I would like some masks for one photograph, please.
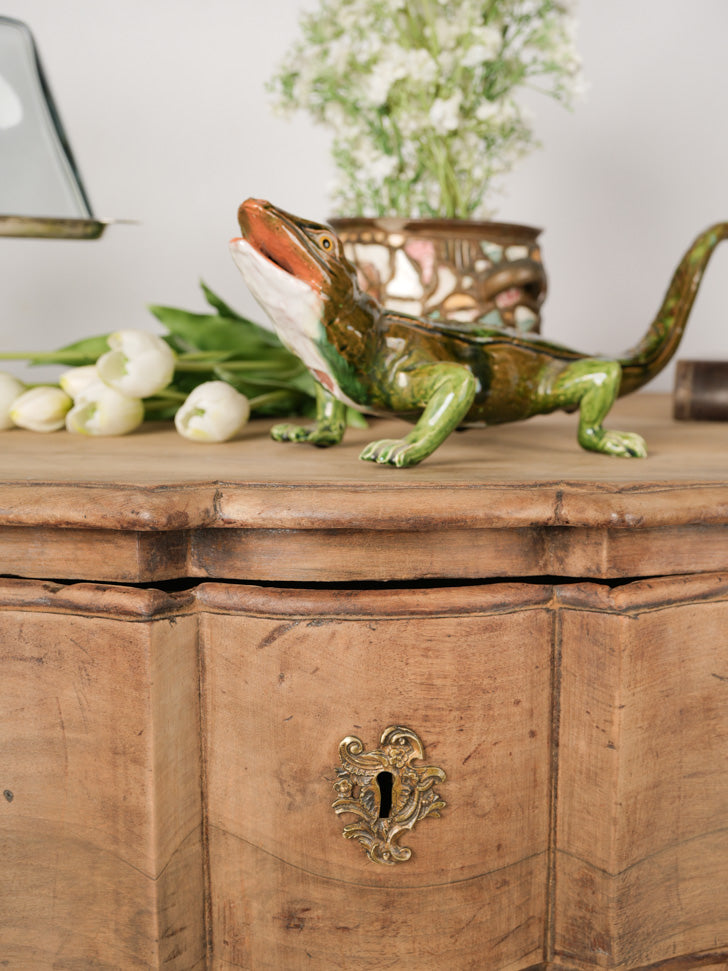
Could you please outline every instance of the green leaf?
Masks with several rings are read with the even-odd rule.
[[[105,334],[82,339],[73,343],[66,345],[59,349],[59,352],[81,352],[85,353],[89,356],[93,356],[95,360],[102,354],[109,350],[108,340],[109,334]]]
[[[224,317],[239,319],[244,319],[231,308],[204,283],[204,281],[199,282],[206,300],[209,305],[219,312],[219,314]]]
[[[251,327],[254,332],[258,334],[262,342],[275,347],[280,346],[280,342],[276,335],[268,328],[258,324],[235,311],[217,295],[202,281],[200,281],[201,288],[208,304],[218,311],[221,316],[239,321]]]
[[[160,406],[151,406],[144,402],[145,414],[145,421],[158,421],[173,420],[176,413],[180,406],[179,404],[171,404]]]
[[[190,353],[193,349],[188,343],[172,334],[166,334],[161,337],[175,353],[177,355]]]
[[[36,356],[29,355],[28,363],[32,365],[39,365],[58,364],[72,366],[81,366],[95,364],[98,358],[109,350],[108,335],[99,335],[74,342],[52,352],[43,352]]]
[[[307,413],[312,404],[311,400],[304,396],[293,391],[280,391],[272,395],[270,400],[262,402],[253,402],[252,414],[256,416],[293,416]]]
[[[303,365],[300,373],[288,381],[288,385],[295,388],[312,397],[315,397],[316,391],[316,383],[309,371]]]
[[[270,341],[263,337],[261,328],[251,322],[236,318],[228,318],[216,315],[198,314],[171,307],[152,305],[148,309],[168,330],[177,341],[182,341],[191,348],[201,351],[217,351],[240,357],[256,357],[261,354],[261,350],[271,346]]]
[[[354,408],[347,407],[346,414],[347,425],[350,427],[361,428],[363,429],[368,427],[368,423],[364,415]]]
[[[169,387],[174,391],[183,392],[186,396],[199,385],[205,382],[218,379],[212,369],[207,374],[198,372],[188,374],[176,372],[173,383]]]

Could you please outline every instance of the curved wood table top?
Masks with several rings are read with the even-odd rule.
[[[502,575],[637,576],[728,568],[728,430],[725,424],[674,422],[670,396],[639,394],[617,402],[607,425],[644,434],[650,453],[647,459],[617,459],[583,451],[576,442],[576,416],[559,413],[522,422],[453,434],[436,453],[414,469],[396,470],[361,462],[357,454],[371,438],[403,435],[408,427],[402,422],[373,420],[368,430],[348,430],[343,444],[328,450],[274,442],[267,436],[271,421],[251,421],[238,441],[204,446],[182,439],[170,425],[152,425],[124,438],[89,439],[62,432],[45,435],[15,429],[5,433],[0,486],[0,530],[15,551],[4,571],[26,576],[91,577],[90,568],[49,571],[31,567],[26,528],[41,530],[45,553],[53,530],[67,541],[71,532],[85,538],[84,548],[120,532],[134,536],[137,547],[152,534],[168,547],[164,565],[115,570],[110,565],[93,579],[143,580],[195,576],[301,581],[385,580],[430,577],[486,577]],[[256,560],[276,558],[277,564],[241,560],[241,540],[249,549],[254,536],[264,541]],[[614,555],[615,542],[624,552],[628,535],[649,541],[641,554]],[[372,570],[361,555],[354,569],[350,543],[365,541]],[[299,566],[289,562],[294,536]],[[509,559],[515,539],[521,552]]]

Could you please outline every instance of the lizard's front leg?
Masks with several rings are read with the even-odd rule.
[[[461,365],[449,363],[437,363],[422,366],[407,372],[400,372],[405,410],[414,410],[420,406],[424,409],[413,430],[404,439],[375,441],[366,446],[360,455],[361,459],[398,467],[412,466],[431,454],[462,421],[472,405],[476,390],[476,382],[471,372]]]
[[[316,388],[316,419],[314,424],[306,426],[297,425],[292,423],[280,423],[271,428],[271,437],[277,441],[303,442],[322,447],[326,447],[338,444],[342,439],[346,426],[346,406],[317,383]]]

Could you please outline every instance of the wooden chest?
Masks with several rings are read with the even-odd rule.
[[[667,397],[640,396],[618,405],[612,424],[645,434],[652,453],[646,461],[609,459],[579,451],[572,416],[456,435],[422,466],[402,472],[356,461],[371,432],[350,432],[344,446],[326,451],[269,442],[265,425],[251,424],[242,442],[196,446],[159,427],[113,441],[11,431],[4,435],[0,501],[0,657],[3,663],[0,720],[0,965],[18,971],[124,969],[295,971],[302,969],[564,969],[728,968],[728,432],[725,425],[672,423]]]

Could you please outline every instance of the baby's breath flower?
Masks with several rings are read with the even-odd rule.
[[[469,68],[476,68],[485,62],[494,60],[500,52],[502,38],[500,34],[492,28],[483,28],[482,37],[478,39],[474,31],[472,36],[473,42],[462,51],[460,58],[461,66]]]
[[[333,130],[332,154],[338,171],[333,191],[335,207],[343,213],[369,215],[488,217],[487,197],[497,179],[536,144],[530,121],[515,97],[524,86],[534,86],[570,106],[584,90],[575,42],[574,0],[461,0],[455,6],[447,0],[319,0],[318,10],[302,16],[301,36],[286,56],[286,64],[269,83],[279,110],[305,109]]]
[[[433,103],[429,115],[433,127],[438,134],[445,134],[458,129],[460,120],[459,113],[462,101],[462,96],[460,92],[456,92],[453,96],[447,99],[436,99]]]

